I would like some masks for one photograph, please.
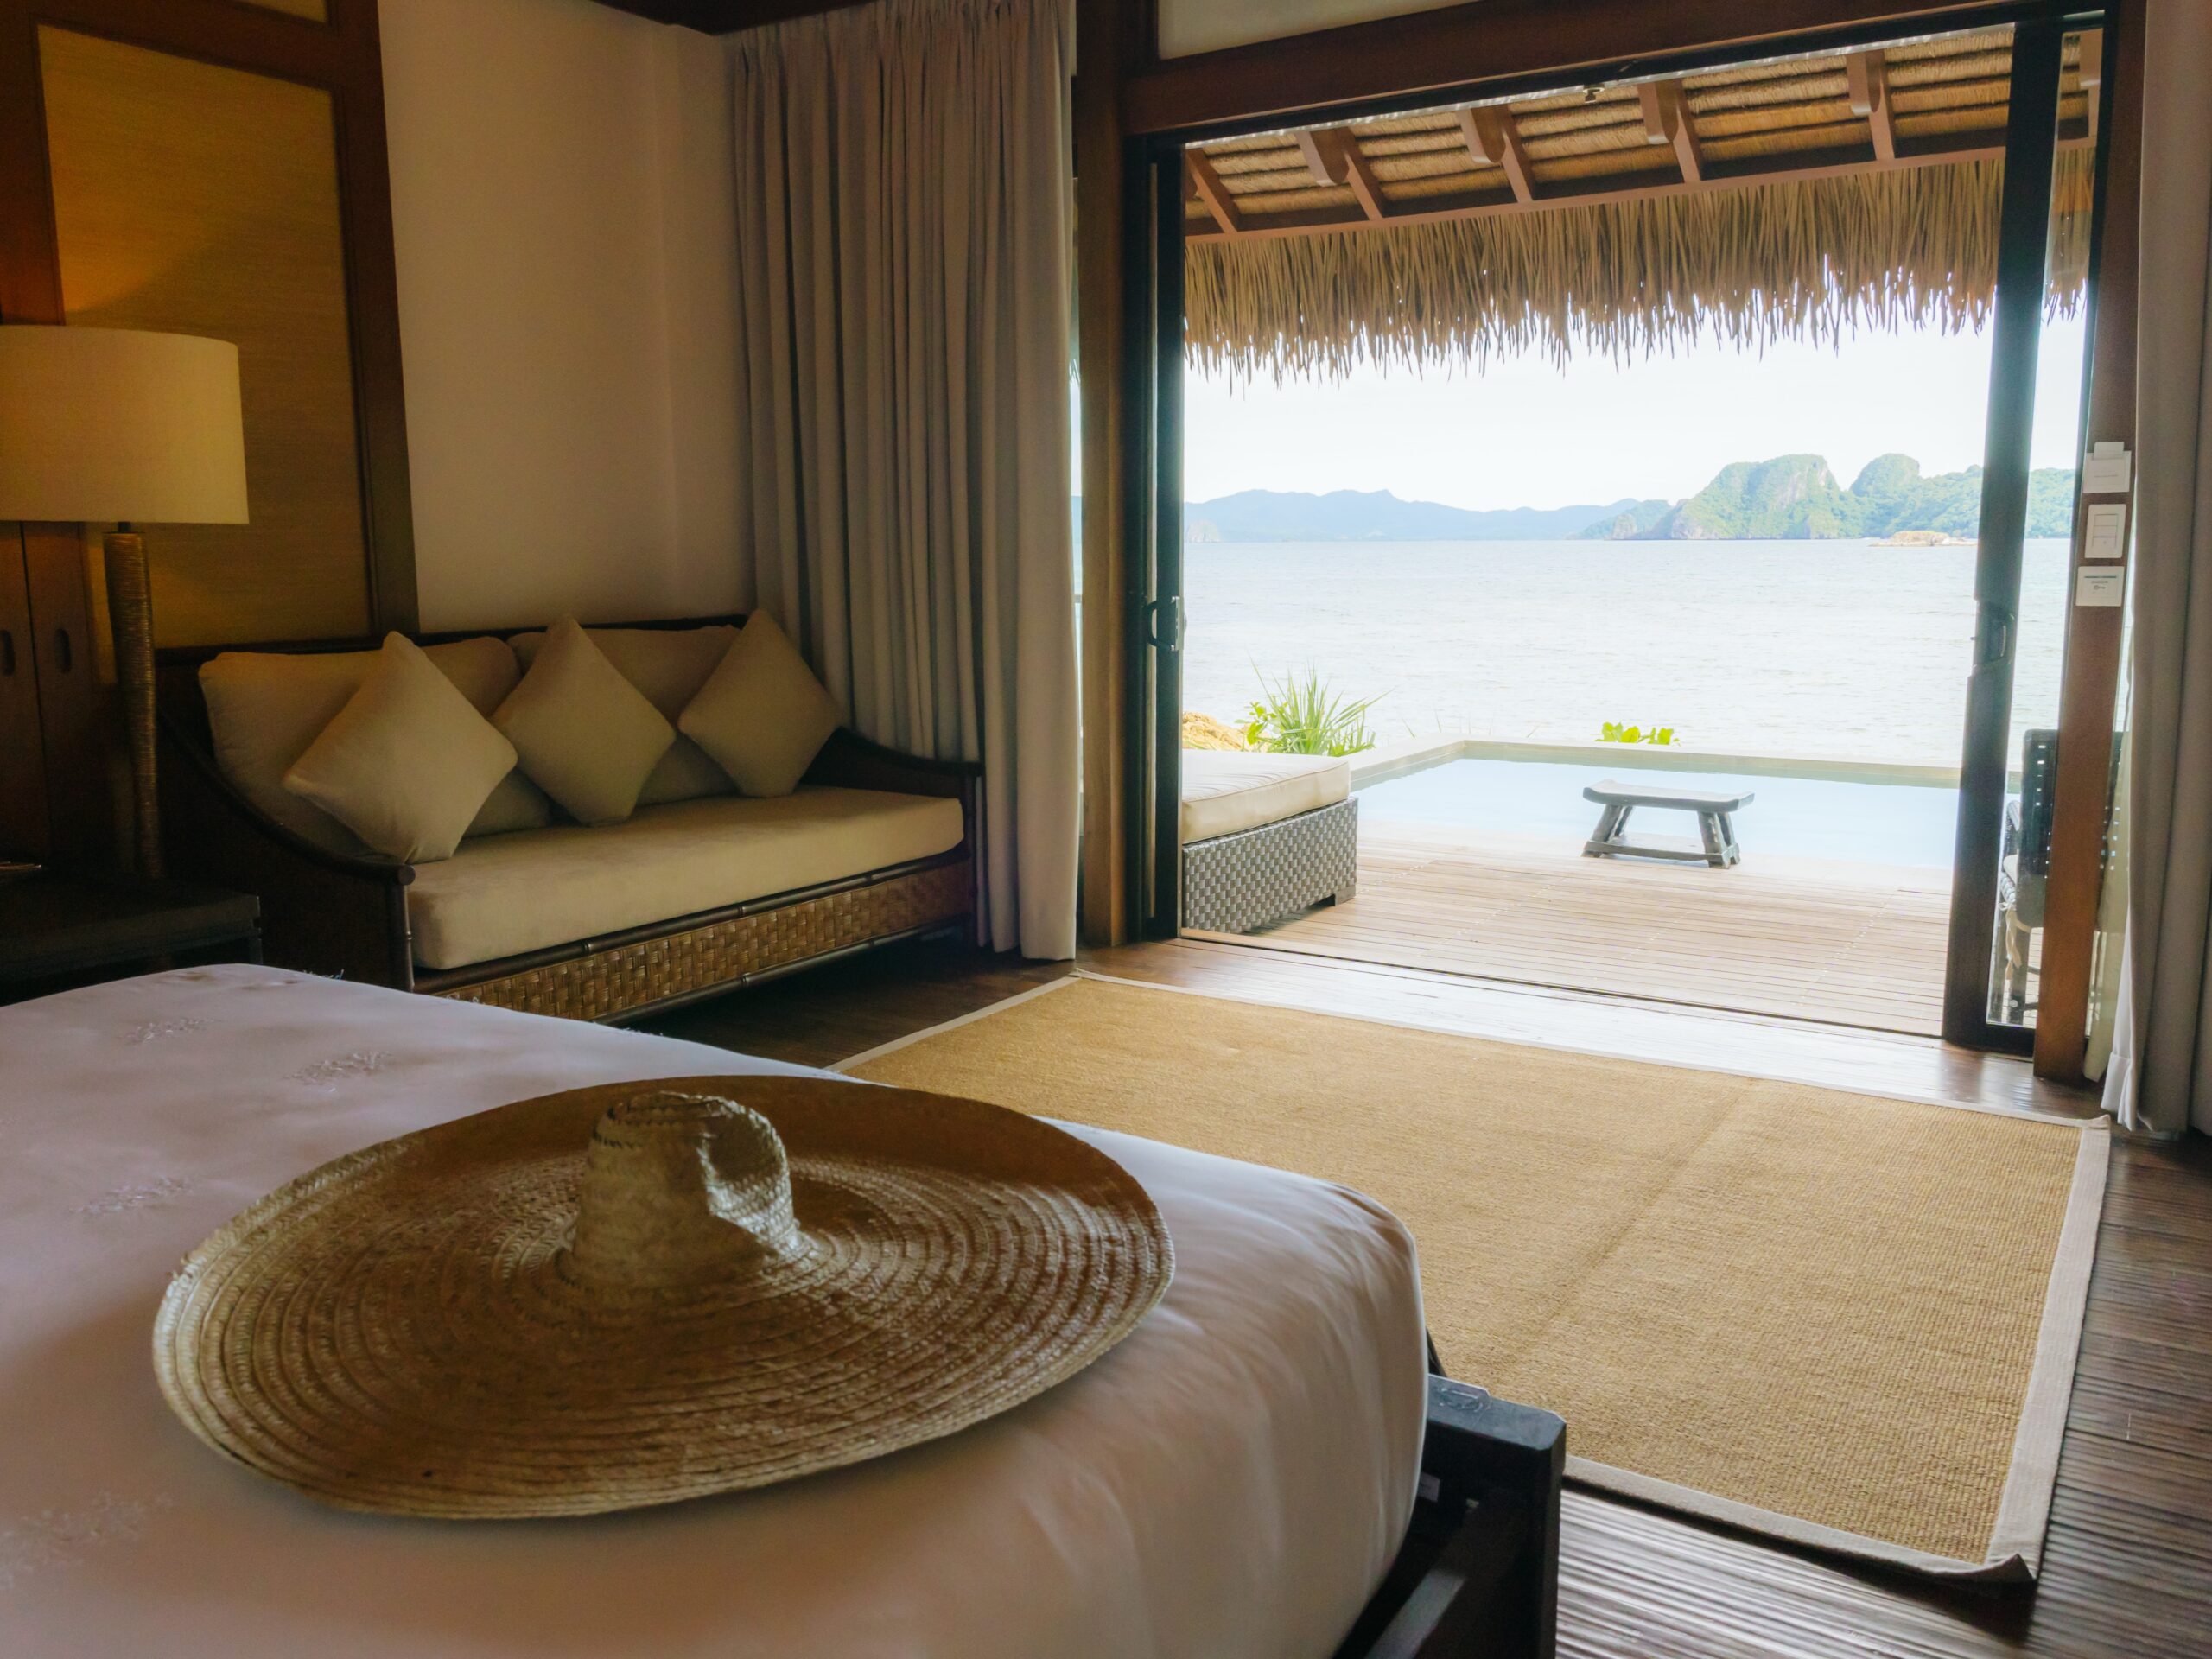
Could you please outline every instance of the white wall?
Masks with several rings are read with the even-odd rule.
[[[1370,20],[1436,9],[1459,0],[1159,0],[1159,46],[1162,57],[1177,57]]]
[[[734,243],[727,62],[721,42],[578,0],[382,0],[384,67],[422,624],[430,629],[542,622],[571,612],[589,621],[739,609],[749,598],[738,556]]]

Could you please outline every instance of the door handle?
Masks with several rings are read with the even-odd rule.
[[[2006,607],[1985,601],[1980,607],[1976,636],[1975,668],[1980,669],[2008,660],[2012,653],[2015,622],[2014,613]]]
[[[1146,607],[1147,643],[1156,650],[1173,650],[1179,652],[1183,646],[1185,635],[1184,615],[1180,594],[1175,594],[1154,601]],[[1163,638],[1161,624],[1164,613],[1172,617],[1172,640]]]

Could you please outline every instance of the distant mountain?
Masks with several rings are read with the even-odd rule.
[[[1622,518],[1581,532],[1589,538],[1645,540],[1881,538],[1905,531],[1936,531],[1971,539],[1978,531],[1981,478],[1980,467],[1926,476],[1913,458],[1892,453],[1870,461],[1847,490],[1840,486],[1823,457],[1802,454],[1726,466],[1705,488],[1679,505],[1642,524]],[[2026,534],[2037,537],[2064,537],[2071,530],[2074,474],[2069,469],[2049,468],[2031,473]]]
[[[1629,510],[1586,528],[1578,534],[1584,538],[1605,539],[1635,539],[1669,517],[1675,510],[1674,505],[1661,499],[1635,503]]]
[[[1185,505],[1186,540],[1198,542],[1440,541],[1566,539],[1577,537],[1593,525],[1641,512],[1664,512],[1670,504],[1624,499],[1606,504],[1541,509],[1466,510],[1429,502],[1402,500],[1390,492],[1338,491],[1322,494],[1253,490]]]
[[[1185,505],[1185,540],[1190,543],[1382,542],[1526,540],[1879,539],[1906,531],[1938,532],[1970,540],[1978,531],[1981,467],[1928,476],[1910,456],[1891,453],[1870,461],[1847,489],[1840,485],[1823,457],[1804,454],[1728,464],[1701,491],[1681,502],[1634,499],[1550,509],[1468,510],[1431,502],[1402,500],[1389,491],[1312,493],[1251,490]],[[2047,468],[2031,474],[2026,535],[2061,538],[2071,533],[2075,476],[2069,469]],[[1082,502],[1072,503],[1079,538]]]

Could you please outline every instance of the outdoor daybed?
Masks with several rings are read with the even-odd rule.
[[[1357,881],[1357,802],[1351,794],[1349,764],[1339,757],[1192,749],[1182,752],[1181,836],[1184,859],[1182,925],[1192,929],[1244,933],[1319,904],[1346,902],[1355,895]]]
[[[162,809],[173,874],[260,895],[268,961],[291,968],[518,1009],[594,1020],[623,1017],[876,944],[967,926],[974,909],[977,766],[901,755],[839,729],[790,794],[745,796],[687,739],[667,751],[626,820],[594,826],[564,821],[518,772],[499,785],[451,858],[414,865],[372,853],[334,818],[284,789],[283,777],[365,676],[375,655],[355,647],[185,653],[162,665]],[[736,635],[743,619],[717,618],[588,631],[664,715],[690,698]],[[425,635],[425,651],[486,717],[516,684],[540,634]]]

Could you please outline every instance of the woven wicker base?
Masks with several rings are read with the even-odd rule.
[[[1253,829],[1188,843],[1184,849],[1182,925],[1186,928],[1242,933],[1286,918],[1326,899],[1349,900],[1357,887],[1357,800],[1354,798]]]
[[[965,861],[926,868],[880,882],[709,925],[666,937],[620,946],[438,993],[455,1000],[566,1018],[601,1020],[893,936],[957,919],[972,910],[971,871]]]

